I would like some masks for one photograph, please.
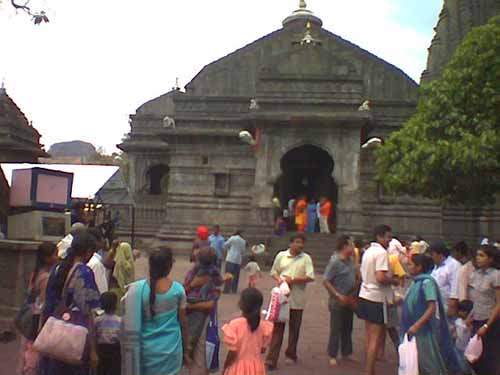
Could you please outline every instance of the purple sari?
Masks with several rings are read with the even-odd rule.
[[[219,359],[220,343],[218,322],[217,313],[217,304],[211,312],[209,317],[209,321],[207,326],[206,341],[206,347],[207,367],[210,372],[217,372],[219,369]]]
[[[90,324],[90,318],[92,310],[100,307],[100,297],[92,270],[87,266],[83,264],[78,264],[75,269],[74,274],[67,286],[67,296],[66,305],[78,310],[80,314],[76,314],[79,319],[73,323],[79,324],[88,328]],[[40,362],[39,375],[86,375],[90,374],[90,368],[88,364],[84,364],[80,366],[71,365],[46,357],[42,357]],[[59,269],[58,265],[51,272],[47,285],[46,298],[43,316],[48,317],[53,316],[61,301],[60,297],[55,290],[56,277]]]

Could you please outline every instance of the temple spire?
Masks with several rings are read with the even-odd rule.
[[[5,78],[3,78],[1,83],[0,90],[0,94],[4,94],[6,93],[5,84]]]
[[[299,7],[301,9],[305,9],[307,8],[307,4],[305,0],[300,0]]]

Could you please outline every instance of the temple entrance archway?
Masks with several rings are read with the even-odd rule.
[[[313,198],[316,202],[322,197],[328,198],[333,204],[333,214],[329,221],[332,227],[336,222],[336,212],[335,207],[337,203],[337,186],[333,177],[334,161],[328,152],[317,146],[307,144],[292,149],[283,156],[280,163],[281,173],[274,186],[274,196],[279,198],[281,207],[286,208],[290,199],[305,195],[309,201]]]

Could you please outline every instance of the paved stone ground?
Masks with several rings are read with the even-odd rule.
[[[354,357],[358,363],[340,365],[334,369],[328,367],[328,358],[326,351],[329,327],[329,315],[327,307],[327,294],[321,284],[321,277],[318,277],[318,281],[308,286],[308,303],[304,315],[299,346],[299,353],[300,359],[298,364],[294,366],[285,366],[283,359],[283,354],[280,358],[279,369],[271,374],[282,375],[302,375],[306,374],[317,375],[357,375],[363,373],[364,348],[364,324],[355,318],[354,337]],[[7,344],[0,344],[0,375],[15,374],[15,369],[18,351],[17,342]],[[238,299],[237,295],[223,295],[220,302],[219,317],[221,325],[233,318],[238,316],[239,312],[237,305]],[[378,364],[377,373],[384,375],[397,374],[396,355],[388,340],[386,346],[387,360]],[[183,278],[189,267],[187,259],[177,258],[172,275],[177,280],[182,282]],[[274,283],[269,276],[265,275],[258,285],[266,298]],[[139,258],[136,264],[138,278],[147,274],[147,258]],[[244,287],[248,281],[243,273],[240,282],[240,287]],[[221,363],[225,357],[225,350],[221,355]],[[286,336],[284,342],[288,342]],[[282,347],[282,352],[286,349]]]

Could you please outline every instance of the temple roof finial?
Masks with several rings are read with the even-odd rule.
[[[307,4],[306,0],[299,0],[299,8],[296,10],[288,17],[282,22],[284,27],[292,23],[296,23],[293,21],[298,21],[302,22],[304,21],[308,21],[321,27],[322,23],[321,19],[316,16],[311,10],[307,9]]]
[[[5,78],[3,78],[1,83],[0,90],[0,94],[4,94],[6,93],[5,84]]]
[[[172,88],[173,91],[180,91],[179,80],[178,76],[177,78],[176,76],[175,82],[175,86],[173,87]]]

